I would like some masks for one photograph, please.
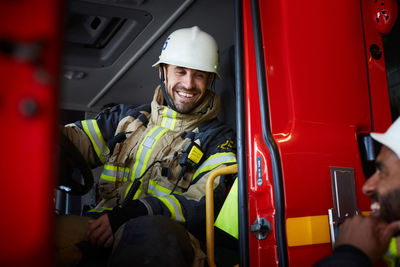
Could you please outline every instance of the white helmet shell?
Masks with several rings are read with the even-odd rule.
[[[156,67],[162,63],[209,72],[214,73],[220,78],[218,71],[219,64],[218,61],[218,45],[213,37],[196,26],[189,28],[185,28],[177,30],[170,34],[170,35],[165,42],[158,60],[152,67]]]
[[[385,133],[372,133],[370,134],[372,138],[391,149],[397,156],[400,160],[400,117],[398,117],[388,129]]]

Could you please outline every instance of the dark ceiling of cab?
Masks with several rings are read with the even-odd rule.
[[[63,64],[61,82],[61,108],[65,110],[71,110],[93,112],[99,111],[102,107],[111,103],[127,103],[138,105],[150,102],[155,88],[158,83],[157,70],[150,66],[157,61],[163,43],[169,33],[179,28],[197,26],[214,36],[219,45],[220,51],[228,49],[234,43],[234,17],[233,0],[97,0],[87,1],[69,0],[65,19]]]

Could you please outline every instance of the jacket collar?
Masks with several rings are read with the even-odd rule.
[[[179,113],[164,105],[164,98],[160,86],[158,86],[155,91],[155,92],[151,106],[151,116],[149,124],[152,125],[158,125],[176,131],[184,131],[191,130],[199,125],[204,122],[210,120],[214,118],[219,114],[220,108],[220,99],[218,95],[214,94],[213,104],[214,105],[210,106],[210,102],[212,97],[212,92],[209,90],[207,90],[206,95],[200,105],[194,109],[191,113],[187,114]]]

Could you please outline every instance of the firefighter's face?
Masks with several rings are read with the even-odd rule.
[[[175,106],[178,112],[183,113],[189,113],[196,107],[200,104],[211,82],[212,74],[203,71],[171,65],[168,65],[164,67],[166,75],[166,89],[169,97],[171,101]]]
[[[393,151],[383,145],[382,148],[376,160],[376,172],[365,183],[363,187],[363,192],[366,194],[371,196],[372,200],[371,209],[374,215],[376,215],[390,222],[400,219],[400,160]]]

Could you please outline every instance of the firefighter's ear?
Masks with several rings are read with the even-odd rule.
[[[211,86],[214,79],[215,79],[215,75],[214,73],[210,73],[208,77],[207,84],[207,88],[211,88],[209,87]]]
[[[164,82],[166,79],[168,65],[164,64],[160,64],[158,70],[159,72],[159,76],[160,80]]]

